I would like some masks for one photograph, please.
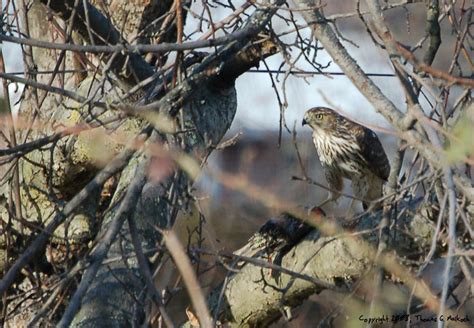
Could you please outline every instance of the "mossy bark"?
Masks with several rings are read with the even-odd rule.
[[[212,314],[217,313],[217,317],[221,322],[237,327],[266,327],[280,318],[285,307],[293,308],[299,305],[311,295],[318,293],[328,288],[327,286],[319,286],[313,282],[282,273],[272,277],[271,270],[248,262],[239,272],[231,275],[224,283],[213,290],[208,297],[208,303]],[[283,258],[282,267],[287,268],[294,272],[318,279],[335,289],[352,286],[354,282],[364,277],[374,267],[374,257],[378,239],[378,228],[381,218],[381,213],[363,216],[350,232],[335,236],[324,236],[316,229],[287,253]],[[427,210],[418,210],[419,201],[412,204],[406,204],[405,213],[390,230],[390,245],[397,254],[402,259],[428,250],[435,227],[433,221],[426,217],[434,214]],[[405,306],[410,293],[399,291],[399,302]],[[275,258],[273,253],[269,258]],[[372,249],[366,245],[373,245]],[[362,231],[366,233],[357,234]]]

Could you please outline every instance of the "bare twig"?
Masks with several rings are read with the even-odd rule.
[[[128,164],[128,162],[135,152],[135,149],[128,149],[121,154],[104,168],[102,171],[97,174],[95,178],[84,187],[78,194],[74,196],[52,220],[44,230],[34,240],[16,261],[0,281],[0,295],[8,289],[22,269],[25,266],[34,258],[34,256],[43,250],[48,240],[53,234],[57,227],[69,216],[77,209],[80,204],[86,200],[93,191],[99,188],[112,176],[121,170]]]
[[[89,257],[91,262],[90,266],[82,276],[81,281],[74,294],[71,298],[67,307],[57,327],[69,327],[75,315],[81,304],[82,299],[96,275],[103,261],[106,257],[109,249],[120,230],[123,224],[129,217],[135,208],[142,189],[147,180],[147,175],[146,171],[148,166],[148,161],[144,160],[138,168],[135,177],[122,200],[114,218],[103,235],[98,244],[94,249]]]
[[[194,272],[190,261],[177,237],[173,231],[163,231],[163,240],[182,276],[190,297],[199,319],[200,326],[208,328],[213,327],[212,320],[201,288]]]

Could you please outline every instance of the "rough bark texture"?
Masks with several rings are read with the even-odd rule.
[[[116,27],[103,15],[92,5],[87,1],[79,1],[77,8],[73,10],[75,1],[71,0],[67,1],[52,1],[42,0],[42,2],[50,8],[54,13],[67,22],[72,16],[74,20],[73,30],[84,40],[90,44],[99,45],[116,44],[122,42],[124,38]],[[118,53],[105,55],[102,59],[103,63],[107,63],[111,70],[121,78],[118,82],[126,82],[132,85],[139,82],[152,75],[153,71],[146,61],[145,62],[139,54],[131,54],[128,56]],[[130,16],[127,21],[128,25],[133,25],[139,24],[140,16]],[[121,11],[107,13],[116,19],[120,21],[121,15]],[[86,8],[83,7],[85,2]],[[131,40],[124,40],[127,42]],[[108,62],[110,58],[111,62]]]
[[[23,218],[32,224],[26,227],[32,232],[24,235],[30,235],[36,227],[48,224],[54,213],[68,198],[88,182],[92,176],[90,171],[94,166],[90,163],[85,167],[69,159],[66,149],[74,144],[76,137],[70,137],[41,150],[33,151],[25,157],[29,160],[19,162],[20,174],[22,178],[21,191]],[[35,121],[31,129],[19,129],[17,139],[31,141],[49,135],[54,129],[53,125],[58,124],[72,125],[81,119],[78,112],[74,110],[82,107],[58,95],[50,93],[46,95],[44,91],[32,89],[25,93],[20,109],[21,117],[20,126],[28,127],[34,116]],[[91,230],[96,209],[97,203],[94,199],[90,199],[88,205],[79,209],[75,219],[71,220],[68,230],[62,226],[55,234],[61,239],[68,235],[72,241],[81,241],[85,237],[91,237]],[[30,32],[31,38],[50,41],[61,39],[45,18],[47,14],[43,5],[35,1],[28,12]],[[62,54],[58,51],[34,47],[32,52],[35,68],[40,71],[63,70],[58,66],[64,55],[63,67],[70,68],[74,67],[72,53]],[[64,86],[73,89],[80,86],[73,74],[69,73],[64,74],[60,73],[52,84],[50,75],[38,75],[37,82],[58,87]],[[5,222],[8,217],[7,207],[0,207],[0,216]],[[13,220],[13,229],[20,229],[21,222]],[[7,186],[1,186],[0,194],[7,194]],[[83,88],[77,92],[86,95]]]
[[[124,326],[132,326],[134,317],[139,320],[143,315],[143,309],[136,309],[137,313],[133,312],[135,300],[130,294],[139,299],[143,298],[145,284],[141,279],[137,259],[133,256],[127,259],[102,266],[84,298],[81,307],[74,320],[72,325],[76,327],[88,327],[107,326],[119,323]],[[153,247],[160,241],[160,235],[155,228],[165,229],[173,226],[174,220],[172,213],[179,209],[184,209],[186,205],[183,201],[174,204],[174,199],[186,199],[187,178],[182,173],[176,172],[177,178],[171,177],[166,180],[155,183],[150,181],[144,186],[132,218],[136,223],[139,234],[142,239],[142,248],[149,249]],[[232,87],[228,89],[216,90],[205,88],[195,96],[195,100],[184,110],[191,115],[201,116],[201,121],[194,121],[195,127],[200,134],[209,136],[207,140],[213,144],[217,143],[230,126],[236,110],[236,90]],[[133,247],[131,243],[128,225],[124,225],[118,237],[110,249],[108,257],[112,258],[133,255]],[[122,175],[112,203],[118,204],[135,173],[138,162],[146,160],[141,156],[137,156],[130,164]],[[107,230],[108,225],[115,215],[118,206],[114,206],[104,219],[103,230]],[[206,149],[206,144],[196,140],[203,140],[196,134],[187,140],[195,148],[201,147]],[[131,282],[127,288],[123,288],[123,281]],[[175,184],[175,193],[170,192],[171,184]]]
[[[38,285],[13,290],[40,289],[62,293],[61,288],[52,287],[37,273],[70,274],[60,285],[73,287],[60,297],[53,295],[50,300],[65,308],[59,327],[137,326],[143,324],[145,304],[153,297],[161,305],[160,298],[144,270],[146,259],[137,255],[137,250],[155,248],[161,241],[159,230],[172,228],[178,211],[187,210],[192,182],[185,168],[172,161],[171,168],[158,167],[159,179],[150,171],[161,158],[157,147],[178,157],[187,155],[201,161],[215,148],[232,123],[237,106],[235,79],[262,59],[278,51],[274,43],[258,35],[285,0],[273,0],[258,5],[250,18],[236,7],[235,24],[224,31],[233,33],[205,44],[227,44],[213,48],[212,54],[196,54],[180,51],[174,64],[158,74],[154,67],[163,68],[167,53],[110,52],[89,54],[34,47],[30,58],[29,47],[25,47],[28,80],[43,83],[42,91],[30,86],[21,106],[25,129],[20,128],[20,144],[53,134],[58,125],[95,124],[94,133],[84,132],[42,143],[44,148],[17,154],[21,177],[20,196],[13,197],[14,182],[10,189],[0,186],[0,214],[4,231],[12,233],[0,236],[0,269],[10,267],[0,282],[0,294],[6,292],[21,273],[30,274],[29,279],[21,279],[25,286],[35,279]],[[385,118],[397,128],[405,142],[416,149],[434,167],[432,181],[437,184],[436,197],[427,192],[422,206],[408,196],[401,195],[384,218],[397,217],[390,225],[390,232],[381,221],[381,213],[365,216],[331,235],[322,224],[308,234],[283,257],[282,267],[292,269],[278,275],[266,268],[265,255],[243,266],[239,272],[230,274],[223,284],[210,293],[208,300],[209,308],[222,323],[238,326],[260,327],[269,325],[280,317],[283,309],[295,307],[309,296],[325,289],[342,289],[356,286],[373,266],[377,243],[393,249],[394,262],[405,270],[415,260],[417,267],[437,251],[446,249],[444,244],[436,248],[434,218],[439,215],[439,230],[449,227],[446,275],[443,279],[441,306],[431,306],[430,301],[437,302],[430,291],[421,296],[430,310],[444,309],[444,303],[451,281],[449,263],[455,261],[454,250],[465,236],[456,235],[456,213],[466,208],[470,217],[462,217],[468,227],[472,221],[472,205],[457,203],[451,170],[441,157],[444,149],[440,141],[434,142],[424,135],[419,106],[410,106],[407,115],[397,108],[367,76],[343,46],[337,34],[313,0],[294,0],[315,36],[347,76]],[[34,1],[28,12],[29,32],[23,31],[22,37],[51,42],[102,45],[167,43],[168,50],[175,47],[187,10],[178,18],[178,8],[185,9],[191,2],[187,0],[114,0],[106,2],[98,0]],[[444,174],[449,194],[449,224],[443,224],[444,204],[438,214],[435,203],[440,203],[443,186],[436,181],[440,167],[446,168]],[[391,38],[384,40],[392,58],[402,55],[413,65],[417,66],[416,57]],[[173,132],[160,130],[150,118],[158,113],[175,123]],[[97,173],[107,160],[121,152],[122,164],[109,168],[109,174]],[[455,176],[454,180],[467,199],[474,199],[472,185]],[[378,1],[369,1],[369,9],[380,29],[383,18]],[[144,131],[150,137],[136,148],[124,150],[126,143]],[[66,249],[64,258],[43,255],[46,243],[52,249],[59,245]],[[48,84],[71,91],[69,97],[51,92],[45,95]],[[34,70],[45,71],[74,69],[81,70],[74,73],[35,74]],[[382,283],[384,261],[391,256],[382,256],[375,260]],[[419,296],[412,283],[418,283],[412,274],[405,274],[406,286],[413,287],[413,295]],[[433,42],[430,48],[438,48],[439,28],[430,32]],[[101,193],[101,185],[112,180],[107,201]],[[393,174],[389,193],[396,190],[397,174]],[[16,307],[11,296],[5,294],[5,305]],[[249,194],[258,199],[259,188],[248,188]],[[438,24],[439,13],[430,14],[433,25]],[[39,262],[44,265],[40,271],[27,266]],[[270,197],[266,204],[273,208],[278,199]],[[432,74],[457,82],[450,74]],[[401,292],[400,301],[406,309],[406,295]],[[17,257],[18,261],[12,265],[7,257]],[[384,266],[393,275],[402,272]],[[384,292],[381,282],[374,289]],[[446,240],[442,233],[436,233],[442,242]],[[197,43],[192,42],[184,45],[188,49]],[[69,283],[76,277],[79,286]],[[73,247],[82,248],[83,252],[74,252]],[[278,208],[295,208],[289,204]],[[273,253],[271,259],[282,258]],[[441,132],[449,125],[439,126]],[[81,259],[67,257],[69,253]],[[246,23],[240,24],[245,15]]]
[[[60,323],[60,327],[135,326],[143,323],[146,302],[150,296],[143,272],[143,262],[139,263],[128,220],[137,227],[140,247],[144,249],[155,248],[161,241],[159,230],[172,228],[178,210],[187,210],[192,182],[184,168],[175,166],[167,172],[164,168],[156,180],[148,171],[159,157],[151,147],[161,147],[171,153],[191,155],[199,161],[204,159],[217,145],[232,123],[237,106],[235,79],[262,59],[278,51],[273,42],[258,36],[284,0],[272,0],[258,7],[240,31],[239,38],[232,33],[227,44],[213,49],[213,54],[201,54],[189,65],[178,62],[164,74],[157,74],[153,66],[162,67],[167,55],[120,52],[95,55],[34,47],[27,69],[40,71],[80,69],[77,73],[41,74],[31,80],[70,90],[87,100],[81,103],[51,92],[30,88],[22,102],[21,113],[25,114],[25,128],[18,134],[22,144],[55,133],[57,125],[100,124],[113,118],[118,120],[95,128],[94,133],[87,132],[58,139],[45,148],[32,151],[19,160],[21,180],[20,192],[22,215],[11,213],[12,191],[0,186],[0,214],[3,225],[15,232],[11,241],[0,235],[0,269],[13,256],[22,259],[9,268],[8,279],[1,278],[0,291],[5,292],[26,265],[41,262],[62,273],[75,264],[71,280],[80,272],[82,276]],[[323,290],[350,287],[372,267],[375,248],[365,246],[376,245],[381,214],[364,216],[348,230],[355,232],[328,236],[315,229],[283,257],[282,266],[299,274],[282,273],[276,278],[269,269],[262,268],[265,257],[259,258],[261,266],[248,263],[209,295],[209,308],[221,322],[232,325],[258,327],[269,325],[280,317],[282,308],[298,306],[308,296]],[[130,0],[94,1],[70,0],[64,1],[43,0],[34,1],[28,12],[30,30],[24,37],[52,42],[98,45],[172,43],[177,41],[178,23],[176,5],[189,6],[189,1]],[[411,128],[416,119],[411,113],[403,114],[366,75],[345,49],[329,23],[313,0],[294,0],[304,18],[328,53],[379,112],[383,114],[426,159],[439,168],[441,159],[424,137]],[[390,228],[390,242],[400,259],[427,254],[434,232],[432,203],[440,201],[439,197],[424,207],[408,198],[396,205],[402,214]],[[114,174],[126,165],[111,170],[117,183],[110,188],[111,199],[105,203],[99,189],[109,176],[105,177],[90,188],[88,198],[72,211],[67,206],[94,177],[104,163],[124,150],[125,144],[143,130],[152,135],[138,152],[128,150],[127,167],[119,174]],[[50,248],[59,245],[83,247],[88,253],[83,262],[42,256],[48,239]],[[179,133],[174,134],[152,129],[146,116],[158,112],[175,122]],[[459,180],[458,184],[472,200],[472,186]],[[2,249],[14,244],[19,254],[4,254]],[[58,228],[43,230],[51,222],[64,223]],[[143,80],[153,80],[153,85],[137,87]],[[191,56],[181,51],[183,58],[185,63]],[[93,102],[101,102],[102,106],[94,107]],[[133,93],[123,101],[127,92]],[[102,257],[95,253],[102,249]]]
[[[300,304],[311,295],[328,288],[336,289],[350,287],[357,280],[366,275],[373,266],[374,251],[364,246],[366,242],[376,247],[378,239],[378,228],[381,218],[381,212],[373,215],[366,215],[346,235],[332,236],[324,236],[316,229],[284,256],[281,266],[294,272],[318,279],[329,286],[320,286],[313,282],[282,273],[274,279],[270,269],[248,262],[237,274],[231,274],[226,282],[214,289],[208,297],[208,303],[212,313],[218,313],[217,317],[221,322],[240,327],[265,327],[279,319],[285,306],[292,308]],[[400,258],[410,257],[419,252],[428,249],[435,227],[431,219],[433,214],[429,208],[417,208],[419,202],[415,202],[404,209],[404,215],[397,220],[397,225],[392,227],[390,233],[391,244]],[[273,255],[259,258],[265,261],[276,256]],[[405,293],[403,302],[408,299],[409,293]],[[356,233],[362,231],[366,231],[361,236]]]
[[[236,78],[262,59],[277,52],[275,46],[267,41],[254,45],[248,44],[266,24],[276,8],[257,10],[258,15],[249,24],[252,32],[245,37],[221,48],[215,53],[206,57],[203,63],[189,68],[188,77],[167,95],[165,91],[169,86],[148,93],[139,103],[153,102],[164,96],[157,109],[173,117],[182,112],[177,124],[188,131],[177,135],[166,135],[156,132],[153,140],[170,150],[183,150],[200,160],[217,145],[230,126],[237,107],[234,83]],[[97,159],[106,155],[102,152],[108,150],[111,156],[122,151],[125,144],[113,140],[134,138],[148,123],[133,117],[122,120],[111,129],[100,127],[97,134],[85,133],[64,138],[48,149],[31,152],[23,163],[22,176],[23,181],[22,196],[25,217],[42,226],[47,225],[64,203],[76,194],[98,172]],[[123,258],[100,267],[83,297],[79,311],[71,310],[72,316],[59,323],[68,327],[70,319],[75,327],[118,326],[130,326],[143,320],[144,308],[137,306],[136,300],[144,300],[147,294],[131,240],[129,226],[125,224],[110,245],[105,246],[107,258]],[[71,27],[76,39],[92,44],[117,44],[125,38],[132,43],[140,28],[150,23],[151,17],[169,12],[174,1],[160,2],[144,2],[134,7],[138,14],[127,17],[123,15],[132,3],[125,1],[113,1],[114,11],[99,10],[85,1],[78,1],[78,7],[73,9],[74,1],[43,1],[48,7],[36,2],[28,14],[32,38],[53,42],[58,41],[51,32],[51,25],[43,21],[48,11],[65,20],[57,24]],[[135,222],[143,248],[153,248],[162,238],[155,228],[172,228],[176,211],[187,208],[189,180],[183,170],[177,169],[159,181],[148,180],[137,197],[134,213],[126,217]],[[139,54],[126,55],[118,53],[101,56],[99,64],[106,67],[93,77],[74,79],[74,75],[67,75],[58,86],[65,87],[90,100],[124,105],[119,100],[131,85],[151,76],[154,71]],[[77,242],[84,245],[95,236],[99,245],[111,226],[119,220],[125,221],[118,210],[140,165],[150,159],[146,152],[136,154],[120,175],[109,207],[103,217],[97,215],[101,199],[100,190],[96,190],[79,210],[56,232],[58,242],[77,235]],[[81,104],[50,93],[40,105],[31,94],[22,104],[21,111],[33,117],[36,110],[41,114],[36,117],[35,125],[50,123],[72,125],[82,122],[96,123],[113,117],[114,113],[91,106],[89,102]],[[41,70],[53,70],[58,63],[58,57],[67,56],[62,68],[75,68],[74,58],[67,52],[58,55],[55,51],[36,49],[33,58],[38,58],[37,67]],[[45,129],[35,126],[29,138],[37,138],[53,132],[53,125]],[[176,28],[173,23],[160,36],[162,41],[173,40]],[[116,24],[124,23],[126,27],[122,36],[106,17],[108,14]],[[83,60],[90,60],[82,54],[75,54]],[[51,82],[46,78],[39,82],[46,84]],[[72,41],[65,34],[63,42]],[[2,218],[6,220],[8,214],[2,211]],[[111,139],[101,140],[113,132]],[[133,103],[127,103],[133,112]],[[100,139],[101,147],[95,147]]]

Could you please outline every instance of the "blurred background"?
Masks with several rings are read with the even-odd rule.
[[[266,207],[245,195],[227,188],[211,178],[213,171],[221,171],[233,174],[242,174],[255,184],[287,200],[304,207],[317,205],[327,197],[327,192],[322,188],[292,179],[293,175],[303,177],[301,166],[297,158],[294,142],[298,144],[303,165],[311,178],[319,183],[326,184],[311,138],[310,129],[301,127],[301,121],[305,111],[314,106],[326,106],[334,108],[340,113],[376,131],[390,160],[397,146],[397,137],[389,125],[383,118],[331,61],[326,52],[321,48],[315,58],[325,75],[319,74],[304,58],[291,68],[280,53],[271,57],[265,63],[237,79],[238,109],[234,122],[224,140],[236,137],[236,143],[213,153],[195,185],[195,195],[199,200],[199,207],[178,219],[176,228],[185,243],[190,241],[189,234],[198,226],[202,227],[204,240],[199,243],[215,250],[234,250],[243,245],[256,230],[275,213],[274,209]],[[362,68],[380,88],[402,111],[406,108],[404,94],[385,52],[374,45],[358,15],[345,15],[355,12],[356,1],[337,0],[324,2],[324,11],[327,17],[338,17],[336,24],[344,45]],[[415,3],[385,11],[386,19],[396,39],[403,44],[415,45],[425,36],[426,8],[423,3]],[[276,326],[287,325],[297,327],[310,326],[317,321],[313,313],[327,314],[332,302],[337,303],[342,298],[330,291],[311,298],[298,312],[303,314],[290,324],[281,321]],[[455,38],[451,32],[451,26],[446,19],[441,22],[442,44],[433,66],[445,70],[449,67],[454,49]],[[19,72],[23,70],[20,47],[6,43],[2,44],[8,72]],[[225,271],[218,268],[202,275],[204,287],[211,288],[223,275]],[[349,199],[341,199],[338,205],[329,209],[333,215],[342,215],[347,209]],[[172,300],[171,308],[175,304],[177,317],[183,316],[180,307],[187,296],[184,292]],[[272,22],[274,30],[282,32],[293,29],[280,19],[276,17]],[[233,10],[220,7],[213,12],[215,21],[228,16]],[[185,33],[190,34],[196,30],[197,20],[188,14]],[[173,280],[175,271],[170,267],[162,271],[159,283],[168,284],[164,277]],[[12,105],[18,100],[23,86],[11,84]],[[427,108],[433,97],[428,94],[421,97],[421,105]],[[311,40],[310,30],[306,28],[301,30],[302,37]],[[201,2],[195,2],[191,8],[195,12],[202,11]],[[288,34],[288,42],[295,38],[294,34]],[[456,98],[456,89],[453,93],[448,102]],[[419,56],[424,52],[422,48],[415,53]],[[296,133],[296,138],[291,137],[293,128]],[[234,1],[236,7],[242,2]],[[346,192],[351,192],[346,183]],[[268,69],[274,73],[264,73]],[[293,72],[285,77],[287,71]],[[289,13],[282,12],[283,17]]]

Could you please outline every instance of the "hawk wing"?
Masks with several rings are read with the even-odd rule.
[[[372,172],[380,178],[385,181],[388,179],[390,171],[390,165],[388,159],[382,146],[376,134],[371,130],[362,126],[357,126],[359,127],[356,132],[356,139],[358,143],[361,150],[361,154]]]

